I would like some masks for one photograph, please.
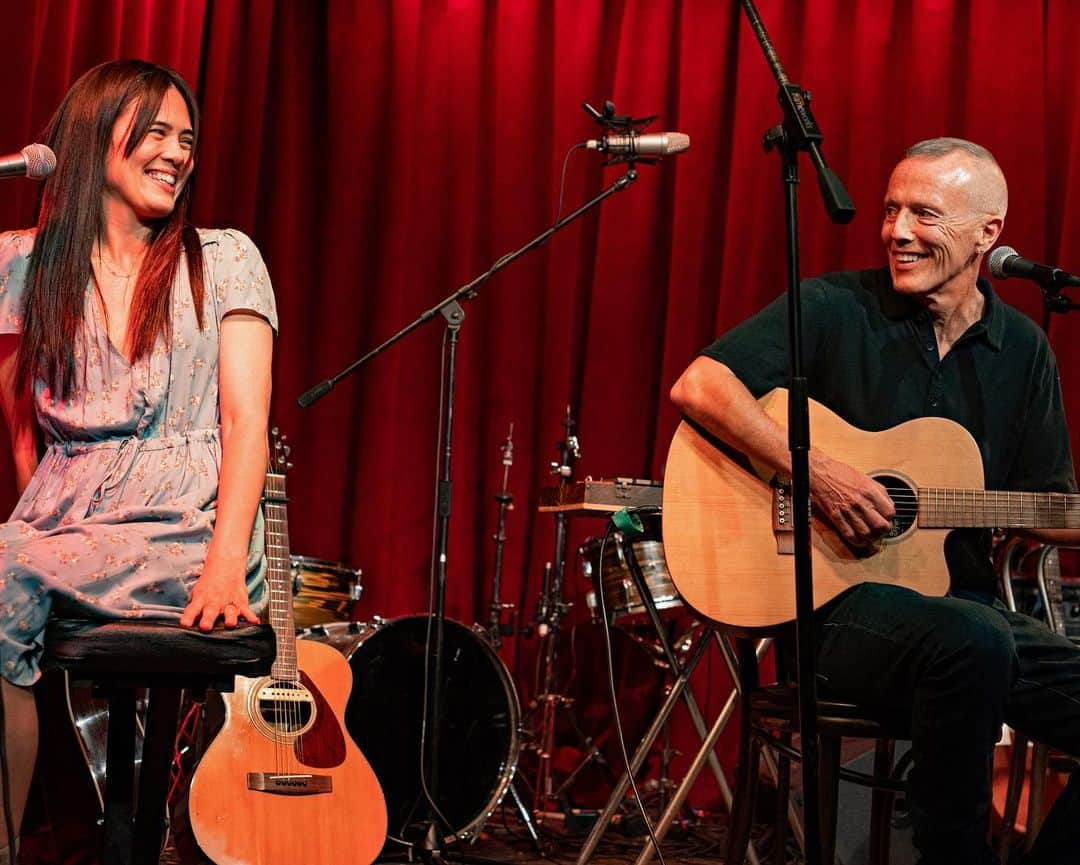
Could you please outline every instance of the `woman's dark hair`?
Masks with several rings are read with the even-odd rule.
[[[74,383],[75,352],[86,309],[86,288],[92,276],[91,256],[94,243],[104,236],[103,200],[106,164],[112,144],[113,126],[130,103],[136,105],[124,152],[127,159],[147,134],[170,87],[177,89],[188,107],[196,143],[199,131],[199,112],[191,89],[178,73],[166,68],[135,59],[104,63],[83,74],[70,89],[46,129],[46,142],[57,154],[57,171],[44,182],[38,206],[37,234],[29,262],[23,324],[17,367],[17,383],[23,388],[35,377],[42,377],[60,398],[68,398]],[[129,316],[127,346],[132,362],[150,354],[159,335],[170,338],[170,290],[183,252],[186,256],[193,301],[200,329],[203,325],[204,278],[202,249],[195,228],[187,223],[192,186],[190,177],[178,196],[173,212],[152,224],[151,240],[136,282]]]

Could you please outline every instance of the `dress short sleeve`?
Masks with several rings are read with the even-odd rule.
[[[278,330],[276,304],[270,279],[259,250],[248,236],[238,230],[228,229],[219,231],[202,231],[201,236],[210,277],[208,288],[212,295],[219,321],[231,312],[252,312],[266,319],[276,334]]]
[[[24,288],[30,253],[33,245],[33,232],[29,231],[0,232],[0,334],[13,334],[22,332],[22,325]]]

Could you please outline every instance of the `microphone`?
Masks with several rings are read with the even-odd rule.
[[[17,153],[0,156],[0,178],[7,177],[26,177],[34,179],[43,179],[52,174],[56,167],[56,157],[54,152],[46,145],[35,143],[27,146]]]
[[[647,156],[645,157],[671,155],[687,151],[690,145],[689,135],[675,132],[605,136],[598,140],[587,140],[586,149],[596,150],[616,156],[626,157]]]
[[[1080,286],[1080,278],[1056,267],[1031,261],[1022,257],[1012,247],[1002,246],[994,249],[988,256],[988,268],[993,276],[1000,279],[1015,277],[1030,279],[1045,287],[1057,287]]]

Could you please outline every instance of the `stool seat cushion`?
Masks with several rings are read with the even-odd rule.
[[[863,705],[832,699],[818,699],[818,727],[821,734],[874,738],[911,739],[911,721],[908,713],[879,710]],[[750,694],[749,702],[756,719],[761,725],[772,729],[794,731],[798,729],[798,693],[796,688],[782,685],[774,685],[761,688]]]
[[[218,628],[208,633],[181,627],[175,623],[126,620],[108,621],[63,618],[50,621],[45,631],[42,664],[43,669],[63,668],[78,676],[137,676],[141,674],[163,675],[171,677],[214,678],[239,676],[252,677],[268,674],[275,656],[276,646],[273,630],[269,625],[245,625],[232,629]]]

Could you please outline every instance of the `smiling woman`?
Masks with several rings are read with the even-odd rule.
[[[36,745],[36,716],[28,686],[37,681],[42,632],[49,616],[168,619],[209,631],[219,619],[232,628],[242,619],[255,623],[266,592],[259,502],[265,469],[272,343],[277,324],[274,297],[259,252],[241,232],[198,230],[186,222],[200,115],[189,87],[176,72],[139,61],[118,61],[93,68],[72,86],[49,126],[48,142],[57,155],[57,170],[43,188],[36,230],[0,233],[0,336],[0,404],[17,446],[21,497],[9,521],[0,525],[0,684],[12,770],[10,789],[14,826],[20,821]],[[0,838],[0,863],[7,861],[6,832]],[[46,448],[39,453],[32,432],[35,424]]]

